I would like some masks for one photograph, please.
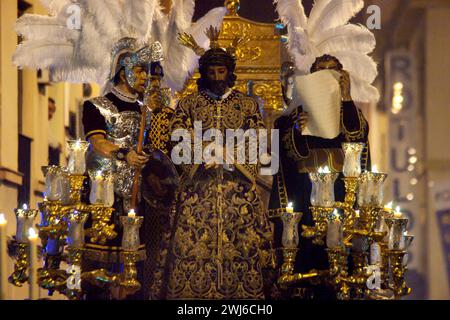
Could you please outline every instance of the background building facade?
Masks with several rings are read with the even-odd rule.
[[[390,184],[385,197],[398,203],[411,220],[409,232],[415,235],[410,260],[410,277],[409,282],[415,291],[412,298],[423,299],[450,299],[450,146],[447,141],[450,136],[450,58],[450,0],[365,0],[366,7],[354,20],[365,25],[371,14],[365,9],[375,4],[380,10],[380,29],[374,30],[378,45],[373,57],[379,64],[379,76],[375,82],[383,99],[376,105],[360,105],[369,122],[372,159],[382,171],[388,172]],[[81,132],[80,119],[80,107],[84,100],[99,94],[99,88],[94,85],[51,83],[46,71],[18,70],[12,63],[12,56],[19,41],[14,29],[15,20],[23,13],[45,13],[44,9],[38,0],[0,0],[0,211],[6,214],[9,236],[15,233],[15,220],[13,209],[26,203],[34,208],[42,199],[44,188],[44,178],[40,168],[48,163],[49,130],[61,145],[61,164],[65,164],[65,143],[68,138],[78,138]],[[249,19],[262,22],[273,22],[277,17],[271,0],[241,1],[240,15]],[[222,5],[224,0],[199,0],[195,16],[200,16],[211,8]],[[22,299],[27,296],[27,288],[17,288],[10,286],[9,298]],[[48,120],[48,97],[56,101],[56,111],[52,120]],[[308,14],[313,1],[303,1]],[[6,270],[12,273],[12,259]]]

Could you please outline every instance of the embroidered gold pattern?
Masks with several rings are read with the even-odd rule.
[[[151,298],[184,299],[263,299],[263,269],[267,267],[270,260],[270,245],[271,231],[269,223],[261,208],[261,203],[255,184],[247,179],[238,170],[232,171],[213,169],[205,170],[203,166],[197,166],[194,178],[183,176],[183,184],[177,201],[178,205],[171,218],[173,237],[167,235],[163,237],[164,247],[160,255]],[[234,129],[263,128],[263,123],[255,101],[239,92],[234,91],[219,104],[203,92],[192,94],[181,100],[176,110],[171,129],[185,128],[192,130],[194,121],[202,121],[204,131],[209,128]],[[184,171],[192,174],[191,170]]]

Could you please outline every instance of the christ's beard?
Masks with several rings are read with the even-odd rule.
[[[209,90],[215,94],[221,96],[225,93],[228,88],[228,82],[223,80],[212,80],[208,82],[208,84]]]

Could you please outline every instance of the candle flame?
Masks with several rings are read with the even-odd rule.
[[[331,173],[331,172],[328,166],[325,166],[324,170],[323,168],[323,173]]]
[[[293,208],[293,203],[291,202],[288,203],[288,208]]]
[[[134,218],[136,215],[135,211],[136,210],[132,209],[128,212],[128,217]]]
[[[5,225],[7,222],[5,218],[5,215],[2,213],[0,213],[0,225]]]
[[[100,170],[98,171],[97,172],[96,179],[98,179],[102,178],[102,171]]]
[[[397,212],[401,212],[400,207],[401,206],[396,206],[395,211]]]
[[[318,173],[323,173],[323,169],[324,168],[320,167],[319,166]]]
[[[28,209],[28,205],[27,204],[23,204],[23,208],[22,206],[23,210],[27,210]]]
[[[360,211],[359,210],[355,210],[356,214],[356,217],[359,218],[360,216]]]
[[[29,228],[28,235],[29,238],[37,238],[37,234],[35,230],[33,229],[35,228]]]
[[[392,210],[393,208],[393,201],[391,201],[386,205],[386,209]]]
[[[377,165],[373,165],[372,168],[372,172],[374,173],[378,173],[378,170]]]
[[[337,209],[334,209],[332,213],[332,216],[335,218],[339,218],[340,214],[339,216],[339,213]]]
[[[61,221],[59,219],[55,219],[55,224],[57,224]]]

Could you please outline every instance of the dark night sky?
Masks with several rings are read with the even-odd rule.
[[[277,17],[273,3],[273,0],[241,0],[241,6],[239,11],[239,15],[245,18],[256,21],[263,22],[273,22]],[[223,6],[225,0],[196,0],[196,8],[194,16],[194,20],[196,20],[200,17],[204,15],[206,12],[215,7]]]
[[[273,23],[277,18],[278,20],[278,15],[275,10],[275,6],[273,4],[273,0],[241,0],[241,6],[239,12],[240,16],[251,20],[260,22]],[[213,8],[223,6],[225,1],[223,0],[196,0],[196,5],[194,17],[194,22],[200,17]],[[302,2],[304,6],[306,14],[308,15],[312,7],[313,0],[303,0]],[[364,10],[363,10],[353,22],[363,22],[359,20],[364,16]]]

